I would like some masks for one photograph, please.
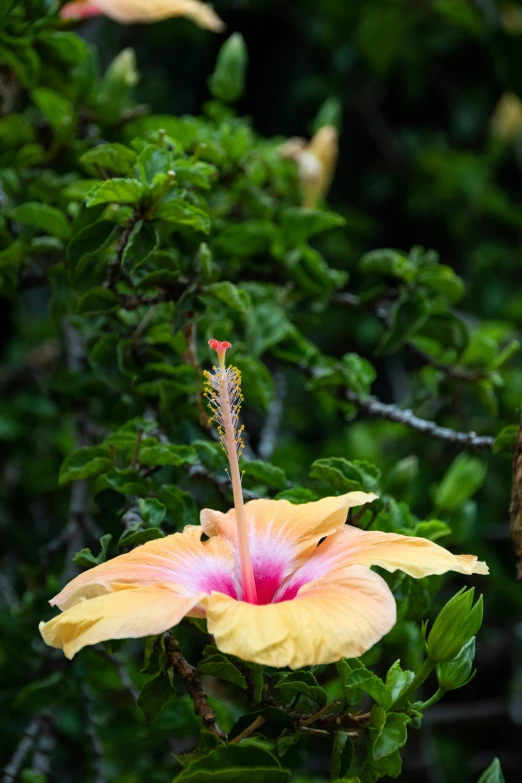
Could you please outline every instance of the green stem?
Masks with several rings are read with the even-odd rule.
[[[433,694],[433,696],[419,706],[419,711],[423,711],[427,708],[438,702],[443,697],[446,692],[446,690],[440,687],[439,687],[437,691]]]
[[[394,710],[402,706],[407,701],[408,701],[418,688],[427,678],[437,663],[428,657],[423,663],[410,684],[402,691],[389,708],[389,711]]]

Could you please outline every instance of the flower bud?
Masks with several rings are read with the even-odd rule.
[[[467,684],[473,677],[472,670],[475,653],[475,637],[472,637],[455,658],[449,661],[437,664],[436,671],[440,688],[445,691],[457,689]]]
[[[223,45],[219,53],[214,72],[210,78],[209,84],[213,97],[226,102],[234,102],[240,98],[244,89],[246,69],[248,57],[244,40],[240,33],[234,33]]]
[[[439,662],[450,661],[456,657],[462,649],[477,632],[482,624],[483,608],[482,595],[473,607],[474,588],[470,589],[459,591],[443,608],[436,619],[427,640],[426,647],[429,657],[434,661]]]

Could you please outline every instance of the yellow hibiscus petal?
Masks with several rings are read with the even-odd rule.
[[[349,525],[345,525],[333,535],[325,540],[302,569],[309,571],[309,578],[314,579],[317,568],[330,572],[351,564],[359,564],[367,566],[379,566],[388,571],[400,570],[416,578],[453,571],[465,574],[488,574],[489,570],[486,563],[479,561],[475,555],[455,555],[439,545],[424,538],[374,531],[364,531]]]
[[[121,23],[152,22],[178,16],[190,19],[201,27],[216,32],[222,31],[225,27],[224,23],[215,12],[211,6],[198,0],[93,0],[93,4],[100,8],[105,15]]]
[[[289,667],[293,669],[337,661],[342,657],[357,657],[369,649],[392,628],[396,620],[396,607],[392,593],[379,575],[362,566],[354,566],[345,569],[333,579],[323,578],[302,587],[294,599],[265,605],[256,605],[238,601],[221,594],[213,593],[207,601],[207,619],[209,632],[214,635],[217,646],[222,652],[236,655],[244,660],[274,667]]]
[[[121,555],[84,572],[71,581],[50,603],[64,609],[69,608],[81,599],[92,599],[112,591],[114,584],[134,586],[153,586],[159,583],[166,583],[172,586],[181,586],[186,593],[207,593],[216,590],[235,596],[233,555],[230,546],[225,540],[217,538],[202,542],[201,537],[203,530],[198,526],[187,526],[182,532],[149,542],[126,554]]]
[[[285,500],[257,499],[244,504],[251,553],[259,603],[268,603],[284,578],[297,569],[315,549],[320,539],[332,533],[345,523],[348,509],[374,500],[377,495],[356,491],[339,496],[329,497],[313,502],[297,505]],[[237,531],[234,508],[225,513],[205,508],[201,513],[201,524],[206,534],[212,537],[217,535],[230,542],[235,550],[237,543]]]
[[[114,592],[88,600],[81,601],[47,623],[40,623],[39,629],[45,642],[50,646],[63,650],[66,657],[70,659],[85,646],[108,640],[116,639],[137,638],[162,633],[178,623],[200,600],[204,600],[204,595],[181,595],[163,585],[152,587],[130,588],[118,589]]]

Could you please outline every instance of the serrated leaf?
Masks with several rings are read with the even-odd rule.
[[[158,635],[148,637],[145,644],[144,657],[144,665],[140,672],[147,674],[154,674],[160,670],[165,653],[165,642],[163,633]]]
[[[132,204],[138,204],[144,196],[146,192],[143,185],[138,180],[127,178],[117,178],[106,180],[92,188],[87,195],[86,202],[87,207],[92,207],[99,204],[109,203]]]
[[[167,670],[163,670],[145,684],[137,700],[137,705],[144,715],[147,726],[151,726],[157,719],[168,702],[172,700],[176,694],[176,690],[173,684],[173,668]]]
[[[349,461],[342,457],[332,457],[317,460],[313,463],[310,472],[310,477],[328,482],[338,492],[343,493],[360,490],[371,492],[377,491],[380,474],[376,466],[364,461]]]
[[[157,245],[157,237],[156,230],[152,224],[142,221],[138,221],[132,230],[123,253],[122,260],[124,267],[129,269],[141,263]]]
[[[244,689],[248,686],[244,677],[234,664],[223,655],[219,654],[215,654],[199,662],[197,669],[199,673],[213,676],[220,679],[227,681]]]
[[[71,239],[67,248],[67,257],[72,275],[78,271],[78,266],[84,258],[100,252],[108,246],[113,239],[119,227],[111,221],[103,220],[98,220],[82,229]]]
[[[83,154],[80,159],[81,163],[92,165],[102,169],[106,169],[115,173],[128,176],[132,174],[137,160],[137,155],[135,151],[119,143],[108,143],[94,147]]]
[[[39,87],[32,92],[32,99],[45,116],[49,124],[58,138],[63,139],[71,135],[74,128],[75,117],[73,104],[65,97],[59,93],[45,87]]]
[[[335,781],[346,775],[354,756],[354,747],[351,739],[346,732],[339,731],[334,734],[331,757],[331,780]]]
[[[137,165],[141,181],[146,184],[151,184],[157,174],[166,174],[170,167],[171,159],[170,152],[166,149],[151,144],[146,146],[141,152],[138,157]]]
[[[407,339],[415,334],[428,320],[430,313],[430,301],[426,294],[419,288],[409,293],[403,292],[391,308],[390,313],[390,325],[380,342],[377,351],[381,353],[390,353],[398,349]]]
[[[370,730],[372,739],[372,751],[373,759],[377,761],[394,753],[404,746],[407,740],[407,726],[410,722],[410,717],[403,713],[390,713],[386,714],[380,706],[374,705],[371,711],[371,726]]]
[[[228,744],[224,747],[219,747],[211,753],[193,762],[175,778],[176,783],[239,783],[243,783],[247,780],[251,783],[284,783],[289,780],[290,772],[281,768],[277,759],[268,751],[250,744],[246,746]]]
[[[187,464],[194,464],[197,460],[197,455],[193,448],[188,446],[173,444],[158,444],[148,445],[145,441],[140,450],[139,460],[142,465],[163,466],[167,465],[176,466]]]
[[[385,682],[385,686],[391,695],[391,702],[393,703],[399,695],[413,680],[415,675],[412,671],[401,669],[400,660],[396,660],[387,673]]]
[[[286,475],[284,470],[270,463],[259,460],[242,460],[240,466],[244,471],[246,478],[251,478],[273,488],[283,490],[286,486]]]
[[[148,499],[139,498],[137,502],[141,517],[146,525],[147,526],[152,528],[160,526],[166,515],[166,508],[160,501],[155,498],[146,498]]]
[[[313,701],[320,707],[324,707],[327,702],[327,695],[325,690],[318,684],[316,679],[312,673],[307,671],[302,671],[298,672],[293,672],[280,679],[275,687],[275,691],[281,701],[287,704],[293,701],[297,694],[304,696]]]
[[[112,534],[106,534],[100,538],[100,542],[101,548],[99,554],[96,556],[93,555],[90,548],[83,548],[73,558],[74,562],[85,568],[92,568],[106,561],[108,548],[112,539]]]
[[[203,233],[209,233],[211,225],[210,219],[208,215],[204,210],[189,203],[181,200],[177,197],[163,199],[154,212],[154,218],[164,220],[170,223],[191,227]]]
[[[412,263],[408,257],[399,251],[391,249],[378,249],[366,253],[360,260],[359,267],[362,272],[368,274],[379,274],[397,277],[407,282],[411,282],[415,277],[417,270],[416,265]]]
[[[121,547],[134,547],[139,546],[149,541],[158,539],[164,537],[165,534],[157,527],[151,527],[153,528],[141,529],[130,529],[123,532],[118,541],[118,545]]]
[[[59,483],[63,484],[73,481],[87,479],[101,474],[110,469],[110,463],[107,449],[99,446],[91,446],[78,449],[67,456],[61,466],[59,476]]]
[[[228,305],[231,309],[235,310],[243,315],[245,315],[251,306],[250,298],[247,293],[228,281],[224,281],[208,286],[206,290],[220,301]]]

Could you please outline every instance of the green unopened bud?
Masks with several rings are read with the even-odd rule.
[[[437,664],[436,671],[440,688],[445,691],[457,689],[466,685],[473,677],[472,670],[475,653],[475,637],[472,637],[453,660]]]
[[[135,51],[131,48],[126,48],[112,61],[107,70],[105,77],[106,81],[116,81],[126,87],[131,87],[135,86],[139,79],[136,63]]]
[[[226,102],[233,102],[239,99],[243,92],[244,88],[248,55],[243,37],[238,33],[234,33],[223,45],[219,53],[215,69],[209,81],[209,86],[213,97]]]
[[[431,660],[438,662],[450,661],[456,657],[461,650],[478,631],[482,623],[483,609],[482,595],[473,607],[474,588],[467,590],[463,589],[452,598],[442,609],[434,623],[426,643],[427,652]]]

